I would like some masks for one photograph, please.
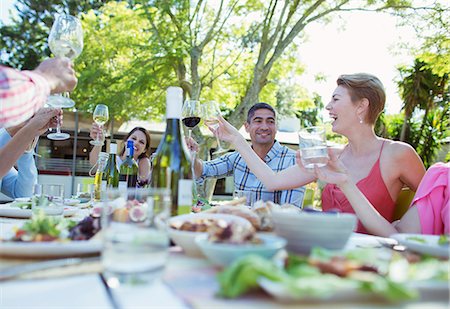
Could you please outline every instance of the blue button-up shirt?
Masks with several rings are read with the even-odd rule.
[[[299,207],[302,206],[303,197],[305,189],[301,187],[292,190],[270,191],[265,188],[263,184],[249,169],[245,161],[237,151],[229,153],[210,161],[203,162],[203,171],[199,181],[203,181],[206,177],[215,177],[219,178],[234,175],[234,180],[235,190],[252,191],[256,193],[256,200],[272,201],[279,204],[289,203]],[[276,140],[274,144],[264,159],[265,162],[273,171],[278,172],[296,164],[295,152],[287,147],[283,146]]]
[[[38,174],[33,155],[32,153],[25,153],[17,160],[17,170],[13,167],[11,167],[10,171],[0,179],[0,191],[11,198],[24,197],[28,197],[32,196],[34,185],[37,181]],[[3,127],[0,131],[0,148],[5,146],[11,139],[11,137],[7,131]]]

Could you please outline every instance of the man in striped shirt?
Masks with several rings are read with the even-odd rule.
[[[45,103],[48,95],[52,93],[59,93],[73,90],[78,82],[70,60],[66,58],[52,58],[44,61],[33,71],[20,71],[0,65],[0,128],[4,127],[6,128],[16,126],[22,124],[35,114]],[[51,118],[62,114],[61,109],[47,110],[42,114],[33,122],[33,126],[29,125],[25,126],[15,134],[13,138],[0,149],[0,178],[5,175],[30,145],[38,132],[51,126]]]
[[[249,169],[245,161],[237,151],[224,155],[211,161],[204,162],[198,159],[195,161],[195,173],[201,183],[206,177],[223,177],[233,175],[234,179],[235,190],[240,191],[251,191],[255,196],[255,200],[272,201],[279,204],[289,203],[299,207],[302,206],[304,192],[304,188],[300,187],[292,190],[272,191],[267,190],[262,183]],[[274,139],[277,132],[276,117],[275,110],[268,103],[257,103],[250,108],[245,125],[245,129],[249,133],[253,150],[273,171],[277,172],[296,164],[295,153],[296,152],[282,145]],[[190,145],[194,149],[198,147]]]

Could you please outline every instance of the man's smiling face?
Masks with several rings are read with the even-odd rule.
[[[245,123],[245,130],[249,133],[253,145],[258,144],[267,144],[271,145],[274,143],[275,137],[277,130],[276,121],[274,113],[270,110],[265,108],[261,108],[256,110],[250,121]]]

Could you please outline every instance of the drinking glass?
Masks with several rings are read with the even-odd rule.
[[[61,14],[56,19],[51,29],[48,40],[49,48],[56,57],[66,57],[72,60],[79,56],[83,48],[83,33],[81,23],[79,19],[71,15]],[[70,99],[68,93],[64,93],[64,96],[58,95],[49,96],[47,102],[49,106],[57,108],[70,108],[75,105],[74,101]],[[56,129],[56,133],[52,133],[47,135],[48,138],[54,140],[63,140],[67,139],[71,136],[66,133],[62,133],[60,130],[60,118]]]
[[[233,197],[237,199],[245,197],[246,201],[246,203],[245,205],[250,207],[251,209],[256,201],[256,192],[252,190],[235,190],[233,194]]]
[[[204,121],[207,126],[213,129],[217,129],[219,125],[219,123],[218,116],[222,114],[221,113],[218,103],[214,101],[210,101],[205,103],[203,113],[204,111]],[[215,152],[212,153],[216,155],[229,151],[228,150],[223,148],[217,135],[216,136],[217,144],[217,148]]]
[[[329,159],[328,154],[326,142],[325,128],[320,126],[314,126],[305,128],[299,131],[299,145],[301,156],[301,160],[304,167],[308,169],[313,169],[315,166],[322,167],[326,165]]]
[[[60,218],[62,218],[64,209],[64,186],[57,184],[48,184],[44,186],[40,185],[35,185],[34,190],[34,195],[32,199],[32,214],[33,216],[45,214],[45,215]]]
[[[127,189],[107,189],[105,196],[105,202],[102,214],[102,225],[104,245],[101,258],[107,284],[112,288],[125,284],[130,285],[151,282],[162,275],[168,257],[169,239],[167,232],[166,222],[170,215],[171,198],[169,189],[129,188]]]
[[[199,123],[201,118],[200,102],[196,100],[186,100],[184,104],[183,103],[182,114],[182,121],[184,125],[188,128],[188,137],[190,140],[192,131]]]
[[[97,104],[95,108],[93,115],[94,122],[98,125],[100,130],[103,130],[103,126],[109,119],[109,113],[108,106],[107,106],[103,104]],[[96,146],[103,146],[104,142],[104,141],[99,139],[99,136],[97,132],[96,140],[90,140],[90,144]]]

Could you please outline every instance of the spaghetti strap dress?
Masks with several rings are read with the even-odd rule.
[[[380,158],[384,145],[384,141],[383,141],[377,161],[375,162],[368,175],[356,184],[359,189],[374,207],[384,218],[390,222],[392,222],[394,213],[395,203],[392,199],[388,190],[382,178],[380,167]],[[322,207],[323,211],[334,209],[337,209],[344,213],[355,213],[351,205],[345,196],[345,194],[334,184],[327,184],[324,189],[322,195]],[[359,220],[355,232],[369,234],[362,224]]]

